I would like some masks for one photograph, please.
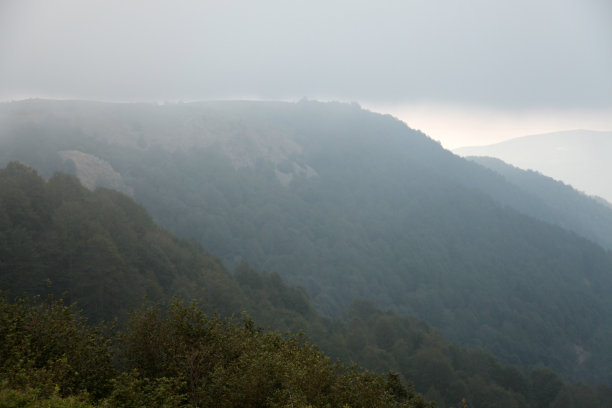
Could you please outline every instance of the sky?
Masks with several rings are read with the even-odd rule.
[[[229,99],[298,100],[302,98],[355,102],[372,111],[390,113],[449,147],[490,143],[528,134],[579,128],[612,131],[612,1],[606,0],[436,0],[379,0],[375,1],[301,0],[219,1],[191,0],[0,0],[0,100],[7,101],[34,97],[115,101],[183,101]]]

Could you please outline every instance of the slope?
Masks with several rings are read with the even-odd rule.
[[[78,301],[79,305],[87,310],[90,318],[97,320],[123,316],[148,298],[167,302],[173,294],[199,298],[206,307],[214,307],[226,315],[240,308],[239,297],[234,294],[239,289],[217,259],[203,252],[197,244],[179,240],[155,225],[149,215],[127,197],[113,190],[101,189],[91,192],[86,189],[72,176],[57,174],[46,183],[35,171],[18,163],[10,163],[0,174],[0,287],[17,295],[23,292],[31,295],[51,293],[58,297],[67,291],[69,301]]]
[[[493,157],[468,157],[467,159],[490,169],[499,174],[521,191],[532,197],[530,201],[524,199],[519,203],[510,201],[498,196],[501,201],[524,213],[570,230],[595,242],[608,249],[612,249],[612,207],[605,200],[598,200],[588,196],[561,182],[533,171],[522,170]]]
[[[422,317],[450,338],[464,345],[484,347],[505,361],[527,367],[550,366],[567,377],[592,382],[610,382],[612,310],[609,297],[612,286],[610,254],[594,244],[560,228],[523,215],[503,205],[480,185],[497,183],[497,190],[511,196],[520,190],[495,173],[451,154],[421,133],[392,118],[367,112],[354,105],[326,104],[304,101],[296,104],[235,102],[185,104],[168,106],[32,101],[3,106],[5,120],[3,157],[20,154],[44,172],[51,171],[60,152],[74,150],[93,155],[108,163],[157,221],[178,235],[197,239],[229,265],[237,265],[244,258],[258,268],[277,273],[305,289],[318,309],[329,315],[338,315],[357,298],[371,299],[377,306]]]
[[[607,132],[587,130],[572,130],[566,131],[526,136],[512,139],[492,145],[459,148],[453,151],[462,156],[488,156],[497,158],[525,170],[534,170],[570,185],[588,194],[602,197],[612,203],[612,190],[609,176],[612,172],[609,158],[612,153],[612,132]]]
[[[243,262],[232,278],[214,258],[192,243],[178,240],[153,224],[147,214],[127,196],[108,190],[86,191],[73,177],[57,174],[46,183],[31,169],[14,162],[0,172],[0,241],[3,249],[0,266],[1,287],[11,289],[13,293],[42,294],[59,293],[78,302],[91,319],[125,317],[126,310],[141,302],[139,290],[146,292],[149,302],[168,303],[171,296],[197,299],[205,311],[228,315],[247,309],[258,321],[278,330],[306,331],[329,354],[346,362],[355,361],[378,372],[396,370],[444,408],[465,399],[470,406],[558,406],[569,401],[585,406],[601,406],[612,400],[612,390],[604,386],[594,390],[579,384],[564,384],[554,372],[542,368],[529,372],[503,365],[482,350],[467,350],[450,344],[421,320],[378,310],[365,301],[354,302],[343,319],[331,321],[318,317],[301,289],[287,286],[277,274],[258,273]],[[101,398],[117,385],[110,398],[127,398],[127,386],[130,398],[148,399],[151,392],[170,393],[186,391],[192,399],[210,395],[212,391],[190,377],[188,389],[180,381],[185,369],[182,352],[194,347],[192,356],[200,355],[202,343],[217,348],[212,358],[196,361],[211,366],[220,358],[227,371],[197,371],[224,389],[233,381],[254,381],[253,375],[267,379],[250,393],[242,385],[232,398],[260,395],[279,397],[280,387],[299,387],[290,391],[297,396],[310,389],[309,400],[319,395],[320,374],[311,373],[297,383],[285,382],[317,366],[329,374],[329,359],[310,346],[302,349],[312,356],[305,361],[289,350],[278,357],[272,349],[262,361],[257,350],[285,344],[278,334],[263,334],[245,317],[245,332],[238,332],[216,317],[208,319],[198,310],[173,303],[166,319],[161,308],[146,308],[134,313],[120,346],[131,353],[127,364],[139,369],[139,374],[125,374],[112,384],[107,382],[112,374],[109,343],[96,328],[91,332],[73,310],[52,302],[30,307],[23,300],[11,305],[0,295],[0,371],[13,387],[25,379],[32,388],[40,376],[47,379],[41,386],[63,394],[85,389]],[[419,402],[411,390],[402,390],[393,374],[384,378],[352,369],[347,372],[356,381],[374,381]],[[178,381],[170,388],[155,388],[160,375]],[[304,343],[299,337],[288,335],[292,351]],[[88,365],[90,352],[104,364]],[[254,348],[242,349],[243,333]],[[25,361],[28,375],[15,375]],[[355,404],[359,391],[348,391]],[[50,367],[62,356],[63,365]],[[210,333],[202,332],[202,325],[210,328]],[[237,363],[232,356],[244,354]]]

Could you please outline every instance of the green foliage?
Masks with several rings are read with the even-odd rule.
[[[102,407],[290,407],[434,407],[403,385],[396,374],[381,375],[336,363],[300,336],[292,335],[285,337],[276,332],[265,332],[255,326],[252,320],[245,318],[241,323],[216,317],[209,318],[194,303],[188,306],[176,300],[169,308],[147,307],[134,312],[125,330],[111,350],[109,338],[100,333],[97,327],[88,326],[60,301],[33,304],[21,299],[12,304],[4,296],[0,302],[2,353],[0,374],[3,379],[0,404],[10,407],[87,407],[92,405]],[[120,371],[110,366],[113,359],[121,365]]]
[[[35,389],[28,389],[24,391],[8,388],[4,384],[0,386],[0,405],[4,408],[91,408],[95,407],[88,402],[85,397],[75,396],[62,397],[55,393],[49,396],[41,394],[41,392]]]
[[[112,391],[108,397],[104,399],[100,405],[101,408],[164,408],[189,407],[186,395],[182,393],[183,384],[176,378],[151,378],[143,377],[135,370],[128,372],[122,372],[115,378],[111,381],[112,387]]]
[[[10,304],[4,295],[0,299],[0,342],[3,346],[0,350],[0,378],[4,379],[9,387],[28,388],[36,388],[50,396],[56,389],[62,396],[85,392],[94,396],[100,396],[106,394],[109,388],[108,382],[114,373],[110,340],[103,335],[103,327],[88,326],[83,318],[71,307],[66,306],[60,301],[48,300],[44,303],[31,304],[26,300],[22,299]]]
[[[215,406],[219,407],[254,406],[284,407],[293,404],[297,406],[340,406],[347,404],[352,407],[365,406],[397,406],[399,401],[419,400],[413,393],[409,395],[395,376],[389,380],[377,375],[331,363],[330,359],[299,336],[284,338],[279,333],[266,333],[255,327],[252,321],[246,317],[240,325],[233,321],[222,320],[217,317],[209,318],[193,304],[188,306],[176,301],[166,313],[158,308],[148,308],[135,313],[130,320],[130,325],[125,335],[125,356],[130,366],[147,378],[178,378],[185,383],[183,389],[189,402],[196,406]]]
[[[70,301],[77,301],[87,312],[89,317],[95,320],[124,315],[146,298],[169,301],[173,294],[200,298],[203,302],[227,314],[236,309],[238,297],[228,294],[237,291],[237,286],[215,258],[203,252],[197,243],[179,240],[157,227],[145,211],[126,196],[111,190],[101,189],[91,192],[82,187],[74,177],[56,173],[47,183],[30,168],[18,163],[12,163],[5,169],[0,171],[0,221],[0,237],[2,261],[0,265],[0,287],[15,293],[43,294],[49,291],[48,281],[58,297],[66,290]]]
[[[403,401],[416,406],[425,404],[410,387],[406,388],[400,382],[408,380],[442,407],[453,406],[465,398],[469,406],[561,406],[564,396],[575,393],[574,404],[584,400],[603,405],[612,400],[608,388],[595,390],[580,384],[564,384],[553,371],[540,369],[530,372],[511,366],[504,366],[483,350],[468,350],[451,345],[423,321],[379,310],[367,301],[356,301],[341,320],[330,320],[317,314],[304,290],[286,285],[277,273],[259,273],[243,261],[231,277],[219,263],[194,243],[178,240],[154,225],[144,210],[122,195],[102,188],[91,194],[70,177],[58,174],[44,184],[26,167],[13,163],[9,174],[0,171],[0,181],[11,188],[0,190],[0,204],[18,198],[19,206],[0,206],[0,221],[7,246],[15,248],[15,240],[31,250],[20,258],[10,252],[0,259],[1,279],[17,293],[64,292],[84,308],[88,316],[125,317],[127,306],[136,304],[134,283],[145,288],[151,300],[167,304],[170,294],[199,299],[202,309],[175,301],[171,308],[149,307],[135,311],[111,359],[109,352],[110,339],[103,336],[105,328],[87,326],[75,308],[52,302],[34,306],[23,300],[2,303],[2,375],[19,396],[39,392],[38,399],[63,398],[70,394],[82,402],[86,396],[105,406],[180,406],[205,404],[293,406],[396,404]],[[258,323],[279,331],[304,332],[329,355],[371,369],[371,373],[336,364],[299,335],[283,335],[258,329],[249,317],[240,322],[207,316],[204,311],[226,315],[247,309]],[[35,208],[27,201],[28,191],[39,191],[42,184],[43,197]],[[391,370],[400,374],[384,376],[374,374]],[[49,275],[55,281],[50,287],[42,280]],[[21,275],[11,272],[21,263]],[[28,189],[29,181],[40,187]],[[29,275],[28,281],[18,279]]]

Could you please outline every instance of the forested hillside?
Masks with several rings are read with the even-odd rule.
[[[609,177],[612,171],[609,158],[612,153],[612,132],[577,129],[557,132],[524,136],[511,139],[491,145],[456,148],[454,152],[462,156],[483,156],[494,157],[525,170],[537,171],[547,176],[571,185],[587,194],[601,197],[612,203],[612,188]]]
[[[12,305],[5,296],[0,299],[0,374],[8,382],[0,396],[0,401],[36,401],[59,405],[62,398],[82,405],[116,406],[120,402],[156,406],[166,400],[166,406],[206,405],[207,398],[218,398],[231,406],[255,406],[264,399],[268,407],[292,401],[298,406],[308,403],[318,406],[345,401],[351,406],[394,406],[403,401],[410,406],[425,406],[412,390],[398,384],[398,379],[408,380],[439,407],[458,406],[464,398],[470,407],[602,406],[612,400],[610,387],[589,388],[580,384],[565,384],[552,370],[541,368],[531,372],[502,364],[483,350],[468,350],[448,343],[423,321],[379,310],[366,301],[357,301],[336,320],[320,318],[301,289],[287,286],[276,273],[260,273],[241,262],[232,277],[218,261],[195,244],[177,239],[154,224],[144,210],[125,195],[103,188],[90,193],[72,176],[57,174],[45,182],[34,170],[14,162],[0,172],[0,266],[1,290],[9,289],[10,299],[22,293],[63,296],[76,302],[92,320],[120,317],[121,341],[111,348],[109,330],[86,325],[75,309],[51,301],[41,304],[18,301]],[[202,311],[227,317],[247,311],[260,325],[282,331],[305,331],[323,351],[345,362],[354,361],[377,372],[397,371],[401,376],[375,374],[332,364],[328,358],[298,337],[261,332],[247,316],[242,323],[203,316]],[[126,312],[144,303],[172,304],[170,307],[143,307],[127,321]],[[198,357],[199,346],[211,351],[214,360],[188,360]],[[187,369],[196,361],[198,373],[211,373],[194,381]],[[196,299],[199,307],[182,305],[179,299]],[[97,364],[91,364],[92,353],[97,357]],[[226,394],[232,387],[243,391]],[[118,367],[110,361],[123,361]],[[250,388],[239,384],[257,384]]]
[[[567,378],[594,383],[611,383],[612,329],[612,257],[609,252],[571,232],[520,213],[510,205],[534,198],[496,173],[451,154],[425,136],[393,118],[367,112],[354,105],[326,104],[304,101],[296,104],[234,102],[166,105],[29,101],[2,106],[2,161],[20,159],[49,176],[59,167],[76,173],[84,181],[122,186],[162,225],[183,238],[194,238],[231,268],[246,260],[256,269],[278,274],[289,282],[303,287],[318,310],[328,316],[340,316],[355,299],[366,298],[381,308],[414,315],[430,323],[450,339],[464,345],[484,348],[508,363],[526,367],[549,366]]]
[[[602,199],[595,199],[580,192],[568,185],[537,172],[529,170],[523,170],[491,157],[468,157],[468,159],[492,170],[501,175],[518,189],[532,196],[532,201],[524,200],[520,209],[524,213],[556,224],[590,239],[608,249],[612,249],[612,206]],[[500,201],[508,202],[503,200],[500,196]]]
[[[389,373],[385,376],[334,363],[316,348],[297,336],[282,337],[279,333],[264,333],[246,318],[240,325],[235,321],[209,318],[194,305],[189,306],[176,302],[168,309],[148,308],[133,314],[125,330],[119,333],[108,333],[108,327],[87,325],[79,313],[60,302],[49,302],[32,305],[22,299],[13,304],[0,297],[0,337],[3,341],[0,356],[0,373],[2,380],[0,403],[3,407],[196,407],[324,407],[328,406],[425,408],[435,406],[402,385],[397,375]]]
[[[52,293],[59,297],[67,291],[68,301],[77,300],[91,318],[98,320],[124,314],[147,299],[167,300],[175,293],[201,299],[204,305],[212,305],[226,314],[241,307],[232,292],[238,289],[219,261],[203,252],[197,244],[178,240],[155,225],[147,213],[122,194],[106,189],[89,192],[72,176],[57,174],[46,183],[34,170],[17,163],[12,163],[1,172],[0,244],[0,287],[16,294],[22,292],[30,294]]]

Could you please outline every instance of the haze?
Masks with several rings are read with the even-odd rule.
[[[489,143],[526,134],[577,128],[612,130],[612,3],[604,0],[562,0],[495,2],[471,0],[462,2],[394,1],[371,2],[357,1],[224,1],[143,1],[5,0],[0,6],[0,101],[33,97],[128,101],[161,101],[231,99],[308,99],[356,101],[374,111],[389,112],[440,141],[446,147]]]

